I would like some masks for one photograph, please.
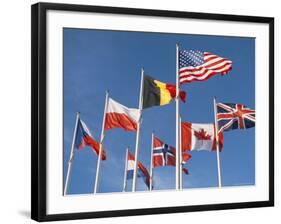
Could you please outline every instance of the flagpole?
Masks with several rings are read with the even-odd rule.
[[[219,140],[218,129],[217,112],[217,106],[216,97],[214,97],[214,108],[215,122],[215,126],[216,142],[216,149],[217,161],[218,177],[218,186],[220,189],[222,185],[221,182],[221,170],[220,161],[219,144]]]
[[[98,159],[97,164],[96,173],[94,189],[94,194],[96,194],[98,189],[99,179],[100,165],[102,157],[103,145],[104,137],[105,121],[106,114],[108,102],[109,94],[107,90],[106,92],[105,103],[104,110],[102,126],[100,138],[100,143]]]
[[[180,189],[184,188],[183,187],[183,172],[182,174],[183,165],[182,160],[183,162],[182,157],[182,146],[181,141],[182,137],[181,133],[182,135],[181,130],[181,115],[179,118],[180,127],[179,131],[180,135],[180,140],[179,144],[180,148],[179,146],[180,156],[180,172],[179,170],[180,174]]]
[[[154,132],[152,132],[151,148],[151,154],[150,169],[150,184],[149,188],[151,192],[152,191],[153,177],[153,148],[154,136]]]
[[[127,191],[126,190],[127,176],[128,161],[128,153],[129,147],[127,147],[126,151],[125,160],[124,175],[123,188],[123,192]]]
[[[176,190],[179,190],[180,188],[180,151],[179,128],[179,79],[178,66],[178,62],[179,46],[180,45],[176,44],[176,100],[175,98],[176,102],[176,179]]]
[[[135,159],[134,168],[133,179],[132,188],[132,192],[135,192],[136,188],[137,172],[138,165],[137,167],[138,161],[139,144],[140,128],[140,127],[142,119],[142,113],[143,95],[143,82],[144,74],[144,70],[142,67],[141,72],[141,78],[140,89],[139,98],[139,102],[140,118],[137,125],[136,141],[135,150]]]
[[[78,111],[76,114],[75,128],[74,129],[72,143],[71,148],[70,155],[68,163],[68,167],[66,179],[64,189],[63,195],[65,196],[67,194],[69,186],[71,172],[72,170],[72,165],[74,157],[75,140],[76,138],[77,132],[78,122],[80,118],[80,114]]]

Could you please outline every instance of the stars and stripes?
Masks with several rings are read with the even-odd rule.
[[[241,104],[227,103],[217,103],[217,114],[218,126],[219,132],[224,131],[228,131],[234,129],[245,129],[250,128],[255,126],[255,110],[250,109],[246,107],[247,106]]]
[[[179,50],[179,78],[180,84],[188,83],[195,81],[204,81],[216,74],[226,75],[232,68],[232,61],[207,52],[196,51],[190,50]]]

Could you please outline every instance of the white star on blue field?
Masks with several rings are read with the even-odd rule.
[[[218,102],[235,103],[240,103],[255,110],[255,38],[197,35],[137,32],[113,31],[63,28],[63,46],[64,112],[64,159],[63,163],[65,180],[75,121],[76,112],[80,111],[82,120],[86,123],[95,139],[100,142],[100,137],[105,97],[105,91],[109,89],[110,97],[128,107],[138,108],[141,68],[144,67],[144,72],[155,79],[167,83],[176,83],[176,43],[180,43],[180,49],[207,52],[232,60],[233,68],[226,76],[216,75],[206,81],[183,84],[180,88],[187,93],[186,103],[180,103],[180,113],[183,121],[198,123],[214,123],[213,96],[217,97]],[[222,186],[242,186],[255,184],[255,127],[245,130],[236,130],[225,132],[224,137],[224,146],[220,155]],[[107,154],[107,160],[101,162],[99,192],[121,192],[123,186],[124,164],[126,149],[128,145],[134,154],[136,132],[127,132],[121,129],[113,129],[105,132],[104,146]],[[139,159],[149,170],[151,143],[151,134],[153,130],[156,136],[169,145],[175,146],[175,102],[168,105],[143,109],[143,121],[140,133],[140,144]],[[184,189],[218,187],[216,153],[207,151],[191,151],[192,158],[184,165],[189,171],[189,175],[183,175],[183,185]],[[88,146],[81,150],[75,149],[75,154],[68,194],[78,194],[93,193],[97,161],[97,156]],[[175,189],[175,167],[168,166],[154,168],[154,189]],[[137,191],[144,191],[148,190],[142,178],[137,179]],[[132,180],[128,180],[127,190],[131,191]]]

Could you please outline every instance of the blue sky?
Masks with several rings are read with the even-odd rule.
[[[204,82],[195,82],[183,85],[182,89],[187,92],[187,103],[180,103],[180,112],[182,116],[182,120],[197,123],[214,123],[213,97],[217,96],[219,102],[241,103],[255,109],[255,42],[254,38],[155,33],[135,32],[123,32],[65,28],[63,32],[64,54],[64,177],[65,180],[75,120],[76,111],[81,111],[81,118],[90,129],[95,139],[99,141],[104,107],[105,91],[109,90],[111,97],[126,106],[138,108],[139,91],[141,67],[144,67],[145,73],[162,82],[175,83],[175,43],[180,43],[181,49],[190,49],[210,52],[233,60],[233,68],[231,72],[224,76],[217,75]],[[237,130],[226,132],[224,136],[224,148],[220,155],[221,161],[222,185],[227,186],[255,185],[255,127],[247,130]],[[107,154],[107,160],[101,163],[99,192],[122,192],[126,147],[130,147],[134,153],[135,140],[136,132],[126,132],[120,129],[113,129],[105,133],[105,146]],[[153,130],[156,136],[171,145],[175,146],[175,102],[168,105],[149,108],[143,111],[143,122],[140,133],[140,160],[149,170],[150,156],[151,134]],[[217,172],[216,153],[205,151],[191,151],[192,159],[184,166],[189,169],[190,174],[183,177],[183,188],[217,187]],[[75,156],[69,190],[70,194],[93,193],[96,169],[97,156],[87,147],[80,151],[75,150]],[[175,189],[175,167],[161,167],[154,169],[154,189]],[[137,182],[137,191],[148,190],[140,177]],[[131,190],[131,180],[128,180],[128,190]]]

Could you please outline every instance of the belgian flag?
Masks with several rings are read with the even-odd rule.
[[[151,77],[146,75],[144,76],[143,85],[143,109],[148,108],[154,106],[160,106],[171,103],[172,101],[176,96],[176,86],[177,85],[164,83],[154,79]],[[183,102],[185,102],[186,94],[184,91],[180,91],[180,97]]]

